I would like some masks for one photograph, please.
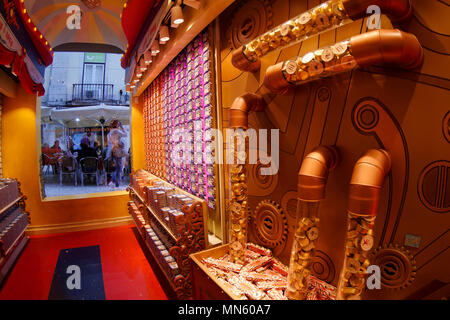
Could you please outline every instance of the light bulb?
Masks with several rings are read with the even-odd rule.
[[[179,5],[175,5],[171,10],[171,21],[172,25],[177,25],[177,26],[183,23],[184,21],[183,13],[181,8]]]
[[[158,41],[153,41],[152,45],[151,46],[152,55],[155,56],[160,52],[160,50],[159,46]]]
[[[169,30],[167,26],[166,25],[162,25],[160,28],[160,33],[159,31],[160,36],[160,40],[164,42],[166,42],[170,40]]]
[[[144,59],[145,63],[147,66],[151,64],[152,62],[152,58],[151,51],[146,51],[144,54]]]

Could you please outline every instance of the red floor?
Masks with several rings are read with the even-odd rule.
[[[166,300],[167,296],[145,255],[136,237],[132,226],[120,227],[45,236],[33,236],[23,251],[0,292],[0,300],[11,299],[31,299],[36,300],[48,298],[54,271],[60,250],[64,249],[96,245],[100,246],[105,295],[107,300],[122,299],[133,299]]]

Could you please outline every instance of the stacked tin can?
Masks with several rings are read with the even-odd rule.
[[[207,201],[208,205],[214,209],[216,205],[215,201],[216,196],[213,131],[213,94],[212,89],[213,79],[211,67],[211,52],[207,30],[195,38],[160,75],[148,88],[145,95],[148,106],[146,110],[144,121],[146,125],[146,152],[147,168],[156,175],[165,179],[180,188]],[[153,142],[147,139],[153,139],[155,144],[161,145],[163,149],[164,159],[160,159],[159,149],[152,147]],[[164,173],[159,169],[159,165],[164,165]],[[164,142],[159,140],[160,136],[164,136]]]
[[[174,277],[179,273],[178,265],[174,258],[169,251],[170,249],[165,241],[159,237],[157,232],[155,232],[155,229],[150,226],[145,227],[146,236],[149,244],[156,256],[165,271],[169,276]]]
[[[0,179],[0,208],[2,208],[5,206],[18,199],[19,195],[19,190],[17,181],[13,179]]]
[[[314,255],[315,248],[319,233],[319,223],[318,210],[319,202],[311,202],[299,201],[295,231],[291,255],[289,270],[287,292],[287,298],[295,300],[301,300],[306,299],[308,292],[308,278],[310,275],[311,263],[311,259]]]
[[[229,224],[230,240],[229,251],[232,262],[241,264],[245,263],[245,251],[247,243],[248,223],[248,204],[247,181],[247,166],[246,168],[247,155],[247,151],[236,152],[235,158],[235,164],[230,165],[229,172],[231,183],[231,195],[229,211]],[[241,150],[241,145],[237,143],[236,150]],[[245,148],[245,142],[241,141],[240,144],[244,143],[244,150]]]
[[[157,78],[148,89],[144,92],[144,126],[145,130],[144,134],[145,138],[146,165],[149,172],[159,177],[165,178],[165,152],[164,143],[165,139],[164,132],[164,120],[163,116],[164,104],[162,92],[162,82],[160,78]]]

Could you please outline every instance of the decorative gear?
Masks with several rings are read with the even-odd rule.
[[[270,200],[264,200],[260,202],[251,216],[251,223],[253,224],[256,236],[264,246],[272,249],[285,244],[287,238],[288,230],[287,218],[286,215],[279,204]]]
[[[387,246],[382,246],[373,252],[370,259],[371,264],[380,266],[381,273],[381,278],[382,286],[392,289],[402,289],[410,285],[415,278],[416,270],[416,262],[410,252],[402,246],[392,243]]]
[[[232,49],[236,49],[243,45],[247,44],[251,40],[267,31],[272,27],[273,23],[272,16],[273,18],[272,0],[249,0],[236,8],[233,18],[227,33],[228,41]]]

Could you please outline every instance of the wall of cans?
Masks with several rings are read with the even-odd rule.
[[[206,30],[201,33],[184,49],[152,83],[146,90],[144,94],[145,149],[147,170],[153,174],[166,180],[184,190],[205,200],[210,208],[215,209],[216,205],[216,177],[215,172],[213,130],[215,124],[214,117],[214,105],[212,60],[213,56],[209,38],[209,32]]]
[[[2,109],[3,97],[1,93],[0,95],[0,178],[4,177],[3,176],[2,169],[2,165],[1,142],[2,139],[1,134],[2,130],[1,123]]]

